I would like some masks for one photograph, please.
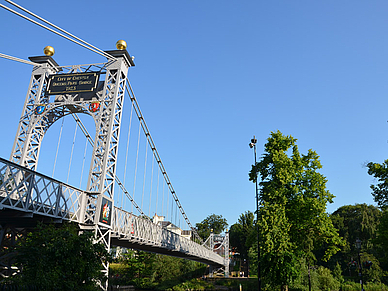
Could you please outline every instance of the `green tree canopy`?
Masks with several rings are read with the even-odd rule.
[[[247,211],[240,215],[237,223],[233,224],[230,228],[229,234],[231,247],[236,249],[240,254],[242,258],[247,258],[249,249],[255,241],[256,231],[254,223],[254,215],[251,211]]]
[[[379,257],[385,267],[388,268],[388,255],[386,251],[388,248],[388,160],[386,160],[381,164],[371,162],[367,164],[368,174],[374,177],[377,181],[376,185],[371,184],[372,193],[374,200],[379,206],[383,211],[377,231],[376,243],[380,245],[381,249],[384,250]]]
[[[346,205],[339,208],[331,214],[331,218],[335,227],[339,230],[339,234],[348,242],[344,251],[355,251],[355,240],[360,239],[363,243],[363,247],[367,250],[371,250],[373,247],[373,242],[376,237],[376,233],[381,215],[381,211],[376,207],[372,205],[362,204],[358,204],[354,205]]]
[[[65,224],[59,228],[52,225],[39,225],[36,230],[28,234],[26,238],[20,240],[17,249],[17,261],[20,262],[23,268],[22,274],[17,278],[21,284],[34,286],[41,290],[96,290],[97,286],[97,281],[103,282],[107,279],[102,272],[102,260],[109,260],[109,254],[103,245],[93,243],[93,233],[89,232],[84,232],[78,235],[78,230],[76,226],[71,224]]]
[[[380,218],[382,213],[378,208],[372,205],[362,204],[358,204],[354,205],[346,205],[339,208],[331,214],[331,217],[333,224],[339,231],[340,236],[345,240],[346,244],[333,258],[328,266],[334,267],[337,264],[341,265],[342,271],[344,274],[357,278],[358,274],[355,270],[349,270],[349,262],[357,258],[358,252],[355,245],[356,240],[359,239],[362,241],[362,246],[361,250],[362,254],[362,261],[371,260],[373,263],[371,270],[364,270],[365,279],[370,280],[381,280],[381,271],[380,265],[375,257],[381,258],[386,251],[382,250],[381,249],[376,242],[376,238],[378,230]]]
[[[119,258],[117,263],[110,265],[110,283],[113,285],[133,285],[137,288],[151,290],[183,290],[176,287],[187,280],[189,280],[200,277],[203,275],[206,269],[206,265],[201,263],[185,259],[135,250],[128,250],[128,252]]]
[[[260,243],[263,272],[269,283],[275,285],[288,285],[297,272],[295,268],[297,261],[302,257],[312,260],[314,259],[313,250],[325,244],[324,260],[328,259],[339,250],[339,246],[342,242],[326,211],[326,203],[332,203],[333,196],[326,188],[326,178],[318,170],[322,167],[315,151],[309,150],[306,155],[300,154],[296,143],[296,139],[291,136],[284,136],[281,131],[271,133],[265,146],[265,152],[258,163],[252,166],[249,176],[251,181],[255,182],[257,176],[260,176],[260,204],[259,215]]]
[[[368,174],[372,176],[376,179],[378,183],[375,185],[372,184],[370,187],[372,190],[372,194],[376,203],[381,207],[387,207],[388,205],[388,160],[386,160],[381,164],[370,162],[367,165],[368,170]]]
[[[196,224],[197,231],[201,238],[205,240],[210,236],[211,230],[213,230],[213,233],[218,234],[225,230],[228,225],[227,221],[226,219],[221,216],[223,215],[221,215],[212,214],[207,217],[201,222]]]

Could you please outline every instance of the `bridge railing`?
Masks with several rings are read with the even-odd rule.
[[[62,219],[75,221],[79,221],[79,207],[81,198],[84,192],[52,178],[20,166],[4,159],[0,157],[0,210],[5,208],[25,212],[25,213],[42,215],[56,219]]]
[[[150,246],[150,247],[167,249],[173,252],[177,252],[184,253],[189,256],[204,258],[210,261],[223,265],[224,263],[224,259],[207,248],[187,238],[163,228],[148,219],[136,216],[131,213],[118,208],[114,208],[113,215],[112,234],[118,236],[124,240],[133,242],[137,244]]]
[[[54,179],[1,158],[0,159],[0,210],[17,210],[18,217],[22,213],[29,217],[37,215],[54,219],[67,220],[80,222],[80,209],[81,199],[85,192]],[[124,241],[133,243],[133,245],[144,245],[148,247],[168,250],[170,252],[177,252],[185,254],[186,257],[198,258],[221,265],[224,265],[224,259],[204,246],[155,224],[148,219],[136,216],[131,213],[116,207],[113,208],[112,235],[118,237]]]

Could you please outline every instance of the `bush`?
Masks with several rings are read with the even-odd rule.
[[[369,283],[371,282],[364,284],[364,289],[370,291],[388,291],[388,287],[385,285],[381,283]],[[342,284],[341,287],[343,291],[358,291],[362,288],[360,288],[360,283],[352,282],[346,282]]]
[[[312,290],[329,291],[336,291],[340,289],[340,281],[335,278],[332,274],[330,270],[320,265],[317,269],[316,267],[310,269],[310,274],[311,284]],[[308,269],[306,263],[303,261],[301,261],[300,268],[301,272],[299,277],[290,285],[289,291],[309,291],[309,286]],[[339,276],[338,271],[335,275]]]
[[[317,272],[318,286],[319,290],[326,291],[339,290],[340,286],[340,282],[337,281],[332,275],[330,270],[324,267],[320,266],[317,270]]]
[[[74,225],[69,223],[65,223],[59,227],[52,225],[47,225],[39,224],[37,228],[22,239],[19,240],[16,249],[17,253],[16,260],[23,268],[22,273],[14,278],[18,285],[34,286],[42,291],[47,290],[70,290],[75,291],[96,290],[98,281],[103,282],[107,279],[101,271],[102,267],[101,260],[107,261],[110,257],[107,251],[103,245],[93,243],[93,232],[84,232],[80,234],[78,228]]]
[[[214,286],[211,284],[206,282],[206,281],[199,279],[192,279],[192,280],[178,284],[170,288],[163,290],[176,291],[196,290],[210,290],[214,289]]]

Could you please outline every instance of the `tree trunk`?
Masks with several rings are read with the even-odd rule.
[[[288,291],[288,285],[282,285],[281,287],[281,291]]]

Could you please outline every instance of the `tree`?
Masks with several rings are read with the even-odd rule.
[[[240,215],[237,223],[233,224],[230,228],[229,234],[231,247],[237,250],[242,258],[248,258],[248,251],[254,242],[256,234],[256,231],[254,223],[254,215],[251,211],[247,211]]]
[[[201,222],[196,224],[197,231],[201,238],[205,240],[210,236],[211,230],[212,230],[214,234],[219,234],[223,231],[225,230],[228,225],[227,221],[226,219],[221,216],[223,215],[221,215],[212,214],[207,217]]]
[[[65,224],[59,228],[52,225],[47,226],[40,224],[35,231],[29,233],[25,239],[21,239],[17,247],[17,260],[22,266],[22,273],[17,279],[20,284],[34,286],[39,290],[96,290],[97,286],[97,281],[103,282],[107,279],[101,271],[102,267],[101,260],[109,260],[109,254],[103,245],[93,243],[93,233],[89,232],[84,232],[78,235],[78,230],[76,226],[71,224]]]
[[[381,215],[381,211],[376,207],[372,205],[362,204],[358,204],[354,205],[346,205],[339,208],[330,215],[334,225],[339,231],[340,236],[344,238],[347,242],[346,248],[343,250],[356,252],[355,247],[355,240],[360,239],[363,243],[363,249],[369,251],[373,249],[377,231]]]
[[[371,185],[370,187],[372,190],[372,196],[373,196],[376,203],[381,207],[387,207],[388,205],[388,160],[386,160],[381,164],[370,162],[367,165],[368,170],[368,174],[372,176],[376,179],[377,179],[378,183],[377,185]]]
[[[379,247],[379,249],[377,257],[378,257],[380,262],[383,269],[387,271],[388,269],[388,251],[387,253],[388,247],[388,211],[384,210],[381,215],[380,220],[376,233],[376,237],[375,242]]]
[[[135,250],[130,250],[118,259],[118,263],[110,265],[111,271],[110,273],[112,285],[133,285],[137,288],[151,290],[178,290],[173,287],[191,279],[201,277],[204,273],[206,269],[206,265],[201,263],[185,259]]]
[[[240,264],[235,267],[241,268],[238,270],[242,271],[241,267],[245,266],[244,270],[247,276],[250,272],[250,262],[248,252],[251,246],[255,243],[257,234],[255,227],[254,215],[251,211],[247,211],[240,215],[237,223],[233,224],[230,228],[229,235],[230,242],[230,246],[232,250],[238,253],[237,257],[241,258],[240,259]],[[245,262],[247,264],[242,265],[241,262]]]
[[[379,206],[382,210],[382,212],[379,226],[378,227],[376,235],[376,242],[380,247],[382,251],[379,257],[385,268],[388,268],[388,255],[386,251],[388,248],[388,159],[381,164],[371,162],[367,164],[368,174],[374,177],[378,181],[377,185],[371,185],[372,193],[374,200]]]
[[[317,153],[310,149],[306,155],[300,154],[296,143],[296,139],[291,136],[284,136],[280,131],[271,132],[265,147],[265,152],[258,163],[252,166],[249,176],[251,181],[255,182],[258,175],[260,179],[260,205],[258,222],[260,231],[261,262],[264,276],[270,284],[280,286],[285,289],[298,272],[297,266],[300,258],[305,258],[309,262],[315,259],[313,250],[325,244],[324,260],[328,259],[339,250],[339,246],[343,244],[326,211],[326,203],[332,203],[333,196],[326,188],[326,178],[318,170],[322,168]]]
[[[363,262],[369,260],[373,262],[371,269],[363,271],[365,281],[370,280],[380,280],[382,272],[379,263],[375,257],[381,258],[386,251],[377,245],[376,238],[382,213],[378,208],[372,205],[362,204],[358,204],[354,205],[346,205],[339,208],[331,214],[331,217],[333,224],[339,231],[340,236],[346,241],[346,245],[342,247],[341,251],[334,255],[330,265],[333,268],[336,264],[340,264],[344,274],[355,277],[358,276],[358,272],[349,268],[349,262],[357,260],[358,255],[358,251],[355,246],[356,239],[360,239],[362,242],[361,257]]]

